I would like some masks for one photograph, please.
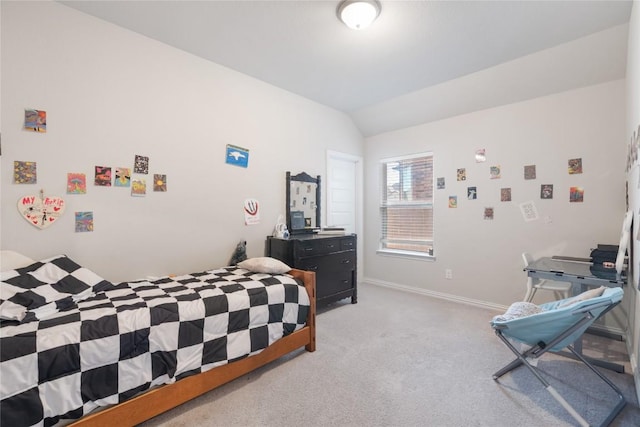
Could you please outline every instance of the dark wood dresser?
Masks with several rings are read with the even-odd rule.
[[[316,272],[316,291],[318,304],[324,304],[350,297],[353,304],[357,303],[357,274],[356,235],[303,234],[292,236],[288,239],[282,239],[269,236],[267,240],[267,256],[281,260],[292,268]]]

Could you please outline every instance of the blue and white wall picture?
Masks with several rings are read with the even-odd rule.
[[[249,154],[249,150],[244,148],[229,144],[228,144],[226,148],[226,163],[229,164],[246,168],[248,166]]]

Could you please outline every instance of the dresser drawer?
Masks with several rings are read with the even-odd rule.
[[[322,284],[317,289],[317,298],[322,299],[338,293],[352,290],[355,288],[354,275],[354,270],[349,270],[347,271],[340,271],[332,272],[322,271],[316,275],[316,279]]]
[[[297,268],[304,270],[319,272],[348,271],[355,269],[356,255],[354,251],[345,251],[331,254],[305,258],[300,260],[297,264]]]
[[[344,251],[347,250],[355,250],[356,248],[356,243],[354,238],[342,238],[344,239],[340,239],[340,249]]]
[[[297,241],[294,250],[294,257],[298,258],[328,254],[338,252],[342,250],[342,239],[335,238],[324,238],[322,239],[314,239]]]

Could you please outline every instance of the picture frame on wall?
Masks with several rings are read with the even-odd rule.
[[[524,168],[524,179],[527,180],[531,180],[536,179],[536,165],[525,165]]]
[[[543,199],[553,199],[553,185],[551,184],[543,184],[541,185],[540,194],[540,198]]]
[[[249,150],[245,148],[241,147],[235,145],[227,144],[226,149],[226,155],[225,162],[228,164],[241,167],[246,168],[248,167],[249,155]]]

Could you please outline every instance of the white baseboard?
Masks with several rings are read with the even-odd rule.
[[[433,291],[430,290],[403,285],[396,283],[383,281],[364,277],[361,281],[365,283],[404,291],[432,297],[473,306],[491,309],[499,312],[503,312],[507,310],[508,306],[493,303],[485,301],[472,299],[455,295]]]
[[[627,343],[629,342],[628,337],[629,339],[627,332],[624,330],[620,328],[611,326],[604,326],[597,324],[594,323],[590,328],[604,332],[622,337],[625,341]]]

